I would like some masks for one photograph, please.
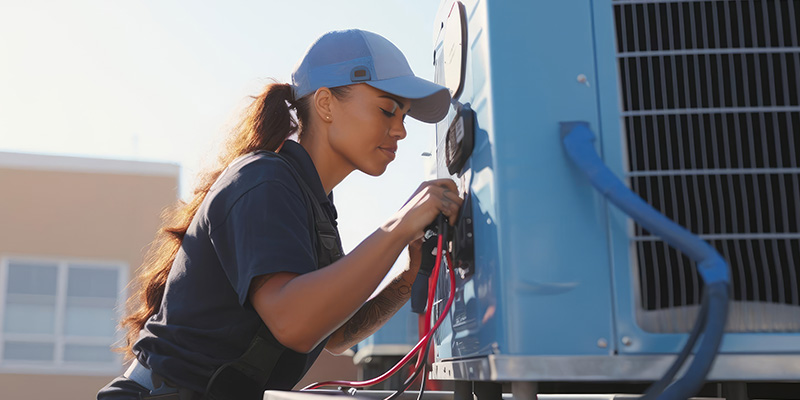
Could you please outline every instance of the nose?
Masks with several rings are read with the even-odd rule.
[[[393,123],[390,129],[389,135],[395,138],[399,141],[404,139],[407,135],[406,128],[402,118],[397,118],[398,122]]]

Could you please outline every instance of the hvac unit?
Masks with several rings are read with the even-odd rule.
[[[540,1],[445,0],[441,5],[434,28],[434,61],[437,81],[448,86],[457,98],[447,119],[437,125],[437,175],[456,179],[467,199],[455,237],[456,299],[435,339],[436,357],[431,378],[474,383],[475,393],[498,390],[497,382],[510,382],[518,394],[536,389],[529,382],[654,382],[663,376],[683,348],[699,314],[705,287],[696,262],[632,219],[597,190],[568,152],[562,136],[576,127],[596,136],[593,147],[613,174],[651,206],[713,247],[726,260],[730,286],[727,319],[716,359],[706,379],[717,382],[800,381],[800,59],[800,3],[796,0],[754,1],[622,1],[600,0]],[[449,282],[442,272],[436,311],[440,313]]]

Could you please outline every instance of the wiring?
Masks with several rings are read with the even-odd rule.
[[[424,349],[419,353],[415,371],[404,383],[401,389],[398,390],[383,400],[393,400],[409,389],[421,371],[423,375],[417,400],[421,400],[427,382],[425,373],[427,366],[426,360],[432,342],[433,334],[438,327],[439,323],[447,313],[455,296],[455,274],[452,266],[452,262],[449,251],[446,254],[448,270],[450,275],[450,291],[447,304],[439,318],[435,327],[427,333],[428,341]],[[429,318],[432,313],[432,300],[435,294],[435,288],[429,298],[428,308],[426,313]],[[437,278],[440,267],[437,265],[434,275]],[[432,285],[434,289],[438,279],[435,279]]]
[[[427,364],[423,363],[421,368],[417,368],[411,376],[403,383],[402,388],[397,390],[389,396],[383,400],[394,400],[411,387],[413,383],[422,372],[422,381],[420,387],[420,393],[424,392],[425,381],[425,372]],[[431,340],[428,340],[425,347],[426,351],[430,346]]]
[[[404,383],[404,387],[388,398],[393,398],[404,392],[416,378],[421,370],[419,366],[425,366],[424,358],[428,353],[433,334],[443,321],[453,302],[455,295],[455,274],[451,266],[449,251],[446,255],[448,262],[447,268],[450,276],[450,291],[447,302],[441,314],[436,322],[412,349],[409,353],[402,358],[398,363],[385,373],[377,377],[363,381],[326,381],[313,383],[300,390],[302,391],[314,389],[325,386],[365,387],[374,385],[387,379],[402,368],[406,364],[416,355],[418,356],[417,363],[417,367],[412,377]],[[444,253],[443,238],[446,235],[439,234],[437,241],[437,253],[435,265],[432,278],[435,283],[438,279],[439,273]],[[436,290],[434,285],[429,286],[426,315],[431,316],[431,311]]]

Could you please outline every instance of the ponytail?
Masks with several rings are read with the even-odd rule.
[[[276,151],[288,137],[300,130],[308,117],[310,104],[307,97],[298,100],[294,98],[293,88],[288,84],[273,83],[266,86],[264,90],[245,110],[243,116],[230,137],[216,167],[202,175],[198,186],[194,191],[192,199],[187,202],[179,202],[177,206],[164,212],[162,216],[163,225],[158,231],[133,284],[133,291],[127,302],[128,313],[120,323],[121,328],[127,331],[124,345],[116,350],[124,353],[126,359],[133,358],[132,348],[147,320],[160,309],[168,275],[187,229],[213,183],[231,162],[242,155],[261,150]],[[297,120],[293,117],[290,109],[295,109]],[[335,95],[345,89],[336,88]]]
[[[291,115],[290,108],[295,101],[292,87],[287,84],[269,84],[262,94],[254,98],[239,126],[239,137],[232,140],[233,148],[229,148],[229,153],[233,152],[235,158],[242,154],[258,150],[267,150],[274,151],[278,149],[286,138],[297,132],[298,126]]]

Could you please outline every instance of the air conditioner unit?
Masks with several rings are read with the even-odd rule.
[[[458,97],[448,117],[437,125],[437,175],[454,178],[467,198],[455,262],[458,272],[454,305],[435,337],[436,360],[430,377],[465,382],[570,382],[648,382],[660,379],[683,347],[697,317],[704,287],[693,261],[638,224],[606,200],[568,157],[560,134],[562,122],[583,121],[597,136],[594,146],[611,172],[654,208],[712,245],[728,263],[732,289],[724,337],[707,380],[720,382],[799,381],[800,375],[800,2],[794,0],[756,1],[590,0],[544,1],[444,0],[434,23],[435,77]],[[438,313],[449,284],[445,274],[440,274]],[[472,133],[456,125],[474,123]]]

